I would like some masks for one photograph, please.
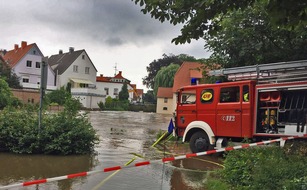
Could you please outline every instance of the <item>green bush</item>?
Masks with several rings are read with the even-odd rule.
[[[297,155],[289,155],[285,153],[285,149],[279,147],[272,146],[268,147],[258,147],[247,149],[238,150],[229,152],[225,160],[225,169],[222,170],[222,179],[236,189],[282,189],[286,187],[294,184],[293,181],[307,175],[307,168],[306,166],[307,158]]]
[[[128,110],[129,104],[130,103],[126,100],[122,100],[122,101],[115,98],[110,98],[112,97],[108,96],[105,101],[105,104],[104,104],[101,102],[98,104],[101,110],[107,110],[120,111],[124,111]]]
[[[87,120],[85,115],[80,115],[77,117],[73,117],[67,116],[66,112],[62,112],[50,116],[45,119],[43,124],[40,136],[40,142],[43,146],[42,147],[42,151],[46,154],[84,154],[88,153],[92,151],[97,140],[98,140],[95,134],[95,132],[91,125]]]
[[[154,104],[146,104],[136,105],[130,104],[128,108],[129,111],[133,111],[140,112],[138,111],[149,112],[156,112],[156,105]]]
[[[95,144],[98,142],[98,138],[93,128],[87,118],[86,114],[78,114],[78,109],[80,105],[77,101],[72,99],[73,100],[66,101],[64,111],[53,114],[43,115],[42,125],[39,131],[38,126],[38,115],[37,109],[26,107],[18,110],[11,107],[6,107],[0,114],[0,150],[18,153],[33,153],[56,154],[66,155],[71,154],[84,154],[92,152]]]
[[[39,143],[37,138],[38,132],[38,120],[37,116],[33,116],[33,113],[28,109],[17,110],[17,109],[11,107],[7,107],[0,113],[0,145],[2,150],[4,150],[16,153],[36,153],[39,151],[38,144]]]
[[[62,87],[58,90],[55,90],[50,92],[46,94],[45,99],[47,103],[48,101],[48,104],[52,103],[56,103],[60,105],[64,105],[66,100],[70,99],[71,97],[71,96],[70,92],[64,89],[64,87]]]

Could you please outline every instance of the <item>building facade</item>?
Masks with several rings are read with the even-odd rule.
[[[58,88],[70,86],[72,96],[79,99],[82,104],[85,108],[94,109],[99,108],[98,103],[105,101],[105,94],[96,87],[96,76],[97,70],[85,50],[74,51],[74,48],[70,48],[68,53],[64,53],[61,49],[58,54],[50,56],[48,60],[48,63],[54,71],[56,76],[55,80]]]
[[[10,67],[15,74],[20,78],[20,82],[21,86],[25,89],[39,89],[41,80],[41,72],[42,60],[44,56],[36,44],[37,43],[30,44],[28,45],[26,41],[22,41],[20,48],[18,44],[15,44],[14,49],[10,50],[5,53],[3,57],[6,62]],[[56,89],[55,79],[55,75],[53,71],[49,65],[47,71],[47,89],[52,90]]]
[[[177,98],[176,94],[177,90],[184,86],[192,85],[196,85],[200,83],[200,79],[202,79],[203,78],[201,66],[201,63],[195,62],[183,62],[179,69],[177,71],[174,77],[174,81],[173,86],[172,88],[168,88],[160,87],[158,88],[156,113],[169,114],[171,114],[175,112],[177,102]]]

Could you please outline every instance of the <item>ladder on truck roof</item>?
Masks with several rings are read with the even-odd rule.
[[[229,80],[233,81],[246,80],[256,80],[260,83],[276,82],[296,81],[307,80],[307,60],[299,60],[301,61],[296,61],[282,62],[265,64],[248,66],[237,67],[231,68],[227,68],[209,71],[209,76],[227,76]]]

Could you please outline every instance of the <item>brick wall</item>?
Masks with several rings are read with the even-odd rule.
[[[40,100],[40,92],[37,90],[21,89],[11,89],[12,92],[15,97],[16,97],[24,103],[28,103],[39,104]]]

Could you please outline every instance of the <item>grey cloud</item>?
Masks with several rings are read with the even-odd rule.
[[[108,45],[113,46],[119,46],[123,44],[124,44],[123,40],[119,38],[111,38],[113,37],[109,38],[106,40],[105,41]]]
[[[163,40],[171,41],[171,38],[166,38],[168,33],[172,33],[169,24],[162,24],[158,21],[151,18],[151,17],[140,12],[140,7],[129,0],[124,1],[122,0],[67,0],[63,1],[61,0],[45,1],[31,0],[31,5],[35,4],[37,6],[30,6],[26,3],[22,3],[23,8],[27,10],[28,16],[32,23],[42,25],[46,28],[51,28],[63,33],[70,33],[70,35],[77,35],[82,38],[86,38],[90,40],[97,40],[102,44],[114,46],[129,43],[145,45],[157,40]]]

